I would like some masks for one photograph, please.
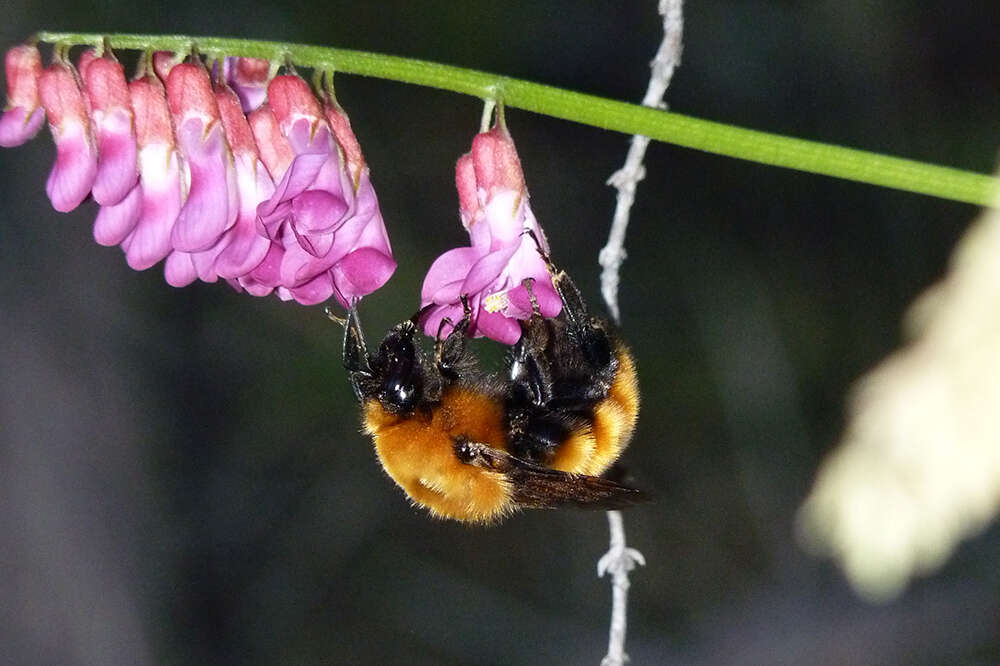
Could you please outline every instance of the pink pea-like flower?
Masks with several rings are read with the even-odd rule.
[[[34,137],[45,122],[45,114],[40,105],[37,82],[42,71],[41,58],[38,50],[35,46],[21,45],[8,50],[5,59],[5,67],[8,90],[8,104],[0,120],[0,146],[9,147],[19,146]]]
[[[209,249],[215,244],[224,231],[235,223],[238,207],[234,170],[214,92],[207,71],[200,64],[182,63],[171,68],[166,83],[167,99],[174,122],[177,144],[190,172],[190,182],[187,198],[172,230],[172,243],[176,251],[190,253]]]
[[[129,83],[129,92],[135,120],[140,176],[139,186],[142,199],[140,213],[133,229],[122,243],[128,265],[136,270],[145,270],[165,258],[171,251],[171,233],[182,206],[184,191],[182,162],[175,144],[169,110],[163,86],[157,76],[149,74]]]
[[[456,165],[456,184],[459,195],[461,220],[470,235],[471,246],[453,249],[443,254],[432,264],[423,283],[421,304],[425,309],[421,322],[426,335],[436,336],[444,318],[456,323],[463,315],[462,297],[466,297],[473,311],[469,334],[488,337],[506,344],[514,344],[521,336],[520,320],[529,319],[532,313],[531,300],[524,281],[530,280],[531,290],[542,316],[553,317],[561,311],[561,302],[538,250],[549,251],[544,235],[530,207],[524,177],[512,138],[501,121],[489,131],[478,134],[473,141],[471,151],[460,158]],[[445,321],[444,334],[451,329]]]
[[[56,161],[46,183],[46,190],[55,210],[62,212],[68,212],[76,208],[89,194],[97,175],[97,149],[91,133],[87,105],[83,93],[77,85],[76,75],[66,63],[56,62],[44,70],[38,80],[38,90],[57,149]]]
[[[335,135],[324,111],[305,82],[297,76],[287,75],[273,79],[268,90],[269,110],[263,110],[254,123],[255,134],[271,134],[276,124],[293,156],[287,163],[288,151],[270,156],[262,155],[277,183],[273,196],[258,207],[258,217],[268,236],[282,247],[272,248],[266,261],[268,271],[277,267],[278,296],[307,304],[322,302],[332,295],[344,306],[382,286],[396,269],[370,177],[358,150],[355,155],[357,179],[351,176],[340,141],[354,149],[358,145],[345,116],[336,123],[341,136]]]
[[[91,121],[98,152],[98,169],[92,189],[92,196],[101,206],[94,227],[94,237],[98,243],[109,246],[118,245],[129,235],[137,222],[142,209],[142,195],[138,185],[138,155],[129,90],[123,67],[110,56],[98,57],[87,50],[81,58],[78,68],[84,81],[84,91],[89,105]]]
[[[271,62],[247,58],[228,58],[213,64],[214,78],[198,57],[158,52],[141,60],[139,75],[127,84],[124,70],[110,51],[84,50],[73,68],[58,52],[55,63],[43,71],[37,49],[25,46],[13,48],[6,58],[10,106],[0,121],[0,144],[15,145],[30,137],[47,116],[57,147],[57,158],[46,187],[56,210],[70,211],[91,195],[100,206],[94,226],[94,238],[103,245],[120,245],[130,266],[141,271],[163,260],[166,281],[175,286],[226,279],[236,290],[314,305],[334,296],[346,307],[383,285],[396,269],[368,169],[347,117],[326,91],[321,104],[306,82],[294,75],[274,77]]]

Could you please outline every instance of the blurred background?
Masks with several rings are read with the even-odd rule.
[[[91,239],[92,202],[65,216],[52,211],[43,188],[55,149],[46,132],[25,147],[0,152],[0,600],[0,664],[598,664],[606,649],[611,589],[594,571],[608,541],[604,514],[571,511],[526,513],[490,529],[433,521],[409,505],[376,463],[339,361],[340,330],[317,309],[236,294],[225,284],[170,288],[159,267],[135,274],[118,249],[99,248]],[[1000,658],[1000,530],[995,526],[962,545],[943,569],[886,606],[862,604],[830,562],[808,558],[794,542],[794,516],[822,458],[842,432],[845,397],[853,381],[899,343],[899,320],[909,301],[944,272],[951,249],[977,208],[652,144],[630,226],[621,292],[623,329],[638,359],[644,402],[638,432],[623,461],[657,501],[625,514],[629,544],[644,552],[648,566],[633,573],[627,649],[635,664],[798,663],[996,663]],[[927,3],[916,0],[704,1],[687,3],[683,60],[667,96],[672,109],[705,118],[980,171],[993,171],[1000,142],[999,7],[994,0]],[[406,2],[251,3],[21,2],[6,3],[0,43],[13,46],[37,29],[208,34],[303,42],[392,53],[496,72],[619,99],[641,100],[661,30],[654,2]],[[336,87],[369,160],[399,267],[391,284],[362,303],[370,338],[415,310],[423,274],[437,254],[466,241],[458,220],[452,168],[479,126],[480,100],[400,84],[340,75]],[[595,305],[599,302],[597,254],[605,241],[615,193],[603,183],[625,158],[627,137],[511,109],[506,116],[524,166],[534,209],[559,260]],[[497,347],[478,345],[488,364],[500,362]]]

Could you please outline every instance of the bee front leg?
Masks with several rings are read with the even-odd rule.
[[[343,364],[348,373],[350,383],[358,400],[362,401],[371,394],[371,383],[374,374],[370,365],[369,356],[361,327],[356,303],[349,308],[346,318],[341,318],[333,313],[328,307],[326,311],[327,316],[344,327],[343,354]]]
[[[446,318],[441,321],[435,343],[435,364],[441,375],[453,380],[458,378],[460,367],[465,365],[466,353],[466,341],[471,323],[472,312],[467,296],[463,295],[461,301],[463,308],[463,316],[453,327],[450,333],[442,339],[442,332],[446,323],[452,323]]]

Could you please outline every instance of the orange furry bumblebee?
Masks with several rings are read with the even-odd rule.
[[[554,284],[564,303],[559,317],[547,319],[538,314],[522,324],[522,337],[508,352],[504,374],[482,374],[465,346],[471,313],[466,306],[465,315],[446,337],[437,336],[433,360],[425,358],[414,342],[419,315],[390,329],[375,353],[368,353],[355,307],[350,310],[345,324],[344,363],[362,408],[363,430],[372,437],[382,467],[416,504],[428,509],[433,516],[473,523],[492,523],[519,509],[574,505],[593,508],[622,508],[645,499],[641,492],[603,477],[627,445],[635,427],[640,399],[633,357],[604,320],[588,314],[579,293],[567,274],[550,267]]]

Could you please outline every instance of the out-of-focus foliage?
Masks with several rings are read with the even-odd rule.
[[[960,240],[947,277],[922,295],[908,314],[912,342],[865,375],[855,392],[846,433],[840,447],[824,465],[801,516],[806,538],[813,548],[830,551],[844,566],[853,584],[866,598],[885,599],[897,596],[911,575],[936,570],[961,539],[977,533],[995,516],[1000,498],[1000,259],[1000,208],[986,211]]]

